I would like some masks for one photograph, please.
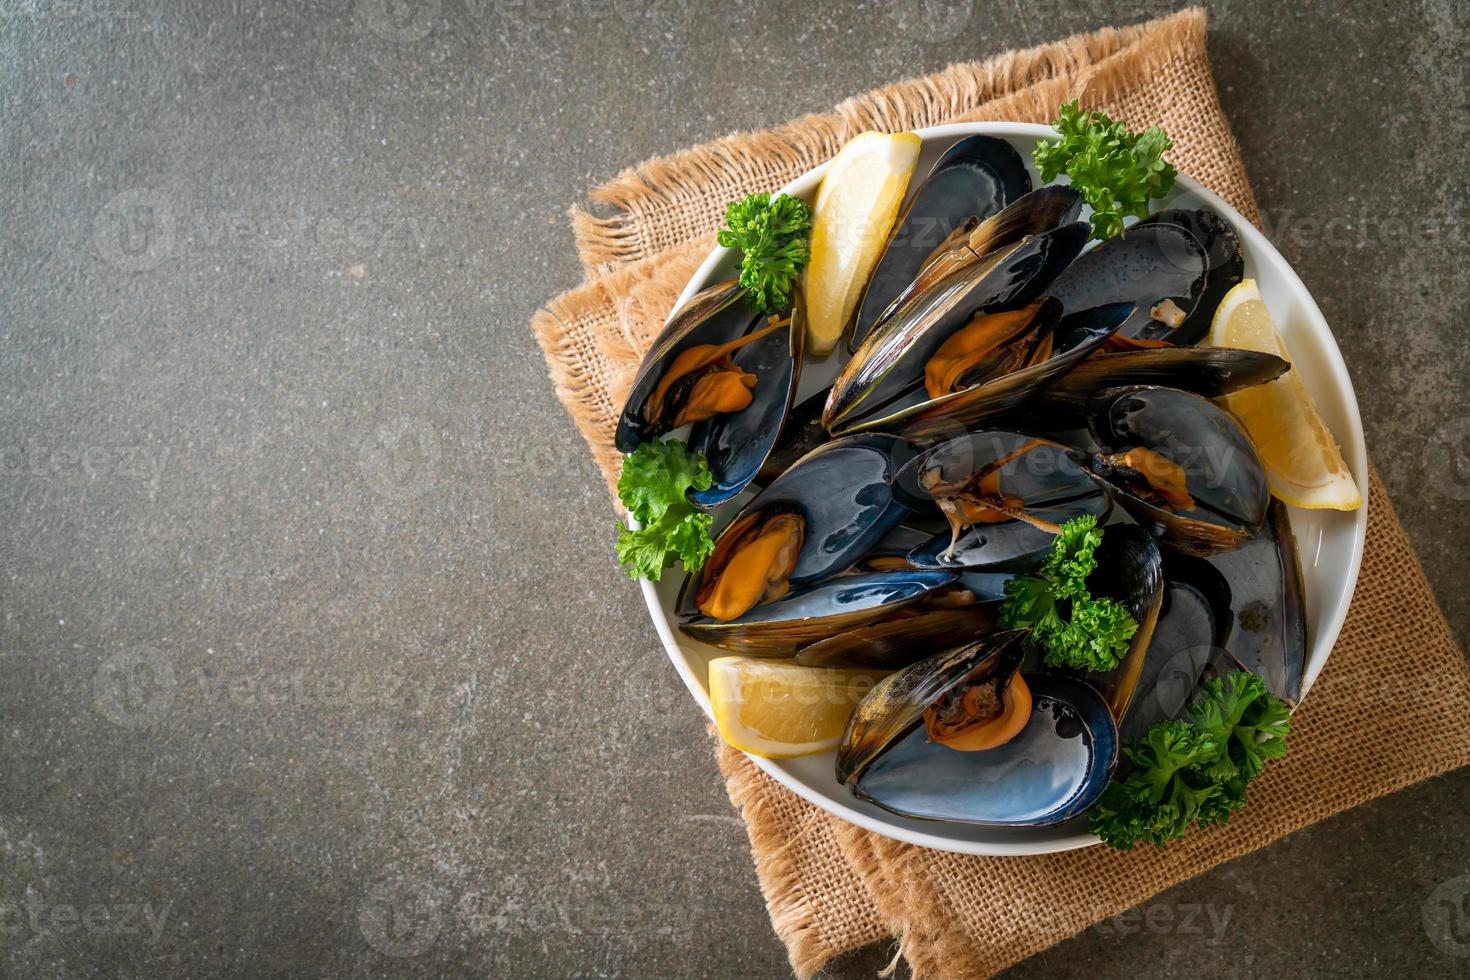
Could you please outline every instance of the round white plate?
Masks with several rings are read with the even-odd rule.
[[[1153,209],[1207,206],[1227,217],[1241,240],[1247,277],[1254,278],[1291,351],[1294,370],[1299,371],[1365,496],[1368,485],[1366,455],[1357,401],[1339,349],[1317,305],[1293,270],[1260,232],[1220,198],[1187,176],[1179,175],[1172,192]],[[832,752],[794,760],[751,759],[780,783],[808,801],[848,821],[894,839],[947,851],[995,855],[1038,854],[1088,846],[1097,842],[1080,820],[1048,828],[993,828],[915,820],[898,816],[854,798],[834,777]],[[1291,521],[1297,539],[1305,585],[1309,648],[1303,693],[1318,677],[1342,627],[1361,563],[1367,517],[1366,504],[1351,513],[1291,509]],[[677,671],[701,708],[711,714],[706,675],[709,660],[727,653],[689,639],[675,629],[675,601],[683,576],[669,573],[661,583],[641,582],[651,617]],[[1039,140],[1056,136],[1048,126],[1010,123],[966,123],[920,130],[924,143],[911,190],[941,152],[960,137],[981,133],[1009,140],[1031,167],[1031,150]],[[738,259],[731,249],[717,248],[700,267],[677,302],[682,305],[699,290],[736,274]],[[825,360],[805,365],[799,399],[828,385],[841,361],[838,353]],[[825,163],[784,187],[784,193],[811,199],[826,168]],[[1042,186],[1032,166],[1033,185]]]

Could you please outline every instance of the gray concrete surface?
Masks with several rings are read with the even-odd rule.
[[[610,512],[595,473],[552,393],[526,323],[540,302],[579,278],[562,212],[590,183],[646,156],[827,106],[870,85],[1171,7],[1155,0],[865,5],[839,9],[679,0],[300,0],[7,0],[0,8],[0,288],[0,450],[0,975],[7,977],[783,975],[787,962],[766,921],[740,828],[716,778],[700,717],[678,687],[631,587],[612,566]],[[1354,3],[1223,2],[1210,43],[1224,99],[1274,234],[1333,322],[1359,390],[1371,446],[1457,636],[1470,640],[1463,554],[1470,526],[1470,356],[1467,352],[1467,12],[1457,1]],[[1465,975],[1470,775],[1460,772],[1344,815],[1161,895],[1136,917],[1107,923],[1015,969],[1015,976]],[[865,977],[888,960],[881,947],[850,956],[833,974]]]

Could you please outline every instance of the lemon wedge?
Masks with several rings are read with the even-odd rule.
[[[1299,373],[1293,369],[1269,384],[1246,388],[1225,397],[1226,406],[1243,422],[1264,464],[1272,493],[1288,504],[1302,508],[1352,510],[1362,505],[1362,496],[1333,437],[1320,416]],[[1211,342],[1214,346],[1240,348],[1276,354],[1290,362],[1291,358],[1253,279],[1244,279],[1224,296],[1212,320]]]
[[[914,133],[883,134],[867,131],[852,138],[832,161],[816,195],[810,244],[812,253],[806,273],[805,292],[808,307],[807,352],[823,356],[833,349],[850,324],[863,291],[893,227],[919,155],[922,140]]]
[[[876,672],[801,666],[788,661],[738,657],[725,657],[712,660],[709,666],[709,686],[716,724],[723,739],[737,749],[767,758],[791,758],[825,751],[837,747],[852,711],[883,674]]]

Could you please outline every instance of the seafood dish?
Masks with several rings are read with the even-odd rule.
[[[842,150],[809,200],[759,194],[732,205],[720,240],[743,258],[740,275],[702,289],[672,314],[630,382],[615,437],[626,458],[619,488],[634,520],[620,528],[619,561],[649,580],[682,563],[672,625],[709,652],[708,685],[717,727],[730,744],[760,757],[822,759],[856,806],[930,824],[1009,828],[1074,826],[1123,849],[1227,821],[1266,762],[1285,753],[1289,718],[1308,684],[1311,624],[1292,510],[1361,508],[1361,493],[1302,384],[1247,265],[1233,218],[1210,207],[1158,206],[1173,179],[1157,129],[1138,134],[1074,105],[1061,107],[1054,141],[1031,146],[988,134],[956,138],[920,173],[914,134],[862,134]],[[1114,162],[1117,186],[1093,186],[1065,155],[1110,132],[1133,154]],[[1150,188],[1139,200],[1107,210],[1125,185]],[[1146,782],[1191,803],[1168,806],[1150,797]]]

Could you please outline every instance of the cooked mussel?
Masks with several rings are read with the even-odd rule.
[[[1050,441],[1008,431],[990,430],[965,435],[930,448],[906,464],[895,479],[894,491],[898,499],[915,511],[937,506],[947,524],[947,530],[933,536],[909,553],[908,562],[915,567],[987,569],[997,571],[1030,571],[1046,556],[1062,523],[1084,513],[1103,519],[1111,506],[1104,488],[1071,458],[1066,447]]]
[[[1116,761],[1118,737],[1115,723],[1104,700],[1086,683],[1060,675],[1020,672],[1025,631],[1010,631],[994,634],[905,668],[879,682],[855,710],[836,756],[836,775],[856,796],[903,816],[987,825],[1034,826],[1062,822],[1084,811],[1105,788]]]
[[[808,666],[885,669],[894,669],[908,665],[973,638],[984,636],[994,631],[997,618],[997,604],[978,601],[979,597],[965,588],[956,587],[899,610],[887,618],[842,632],[801,648],[795,658],[797,663]]]
[[[725,526],[715,541],[714,551],[700,571],[689,579],[681,607],[718,621],[739,619],[755,606],[780,598],[788,589],[814,583],[847,568],[896,524],[906,509],[892,497],[891,482],[900,461],[895,459],[897,439],[880,435],[864,435],[827,443],[802,458],[755,497]]]
[[[1248,436],[1230,413],[1201,396],[1170,388],[1139,386],[1105,391],[1093,400],[1088,427],[1101,448],[1083,464],[1112,488],[1114,498],[1139,524],[1170,547],[1195,555],[1215,554],[1241,546],[1258,532],[1265,518],[1269,494],[1262,465]]]
[[[1068,312],[1119,302],[1132,304],[1137,308],[1116,336],[1145,345],[1163,344],[1190,345],[1199,341],[1209,329],[1211,318],[1223,295],[1242,278],[1244,266],[1239,240],[1227,221],[1213,210],[1170,209],[1147,217],[1080,256],[1055,282],[1048,294],[1060,300]]]
[[[1077,253],[1087,236],[1085,224],[1071,223],[994,252],[980,261],[962,268],[912,297],[877,326],[839,373],[824,408],[823,424],[834,433],[901,426],[941,401],[948,409],[971,388],[1051,353],[1047,339],[1058,325],[1058,304],[1036,301],[1040,293]],[[926,377],[931,360],[943,353],[945,367]],[[930,396],[928,385],[953,385],[937,397]]]
[[[694,611],[679,627],[690,638],[721,648],[757,656],[790,656],[817,642],[883,621],[910,607],[954,591],[959,577],[954,572],[911,569],[840,575],[803,589],[794,590],[774,601],[756,605],[740,617],[727,621],[717,620]]]
[[[677,311],[650,348],[633,383],[614,437],[619,452],[630,452],[643,442],[692,423],[689,442],[708,457],[714,486],[690,495],[695,504],[709,509],[733,498],[753,479],[774,445],[798,385],[804,333],[799,299],[790,318],[766,320],[747,310],[743,301],[745,291],[734,280],[705,289]]]
[[[1069,187],[1051,186],[1022,196],[1002,211],[982,221],[971,219],[956,229],[925,259],[912,280],[898,292],[878,319],[879,323],[915,296],[963,268],[977,264],[996,251],[1075,221],[1080,213],[1081,197]],[[869,329],[858,340],[865,339]],[[856,350],[856,340],[850,348]]]
[[[855,349],[903,290],[916,279],[923,265],[947,245],[954,245],[984,221],[1030,190],[1030,178],[1023,160],[1008,141],[987,136],[973,136],[959,140],[944,152],[918,187],[898,221],[869,280],[857,313],[848,349]]]

